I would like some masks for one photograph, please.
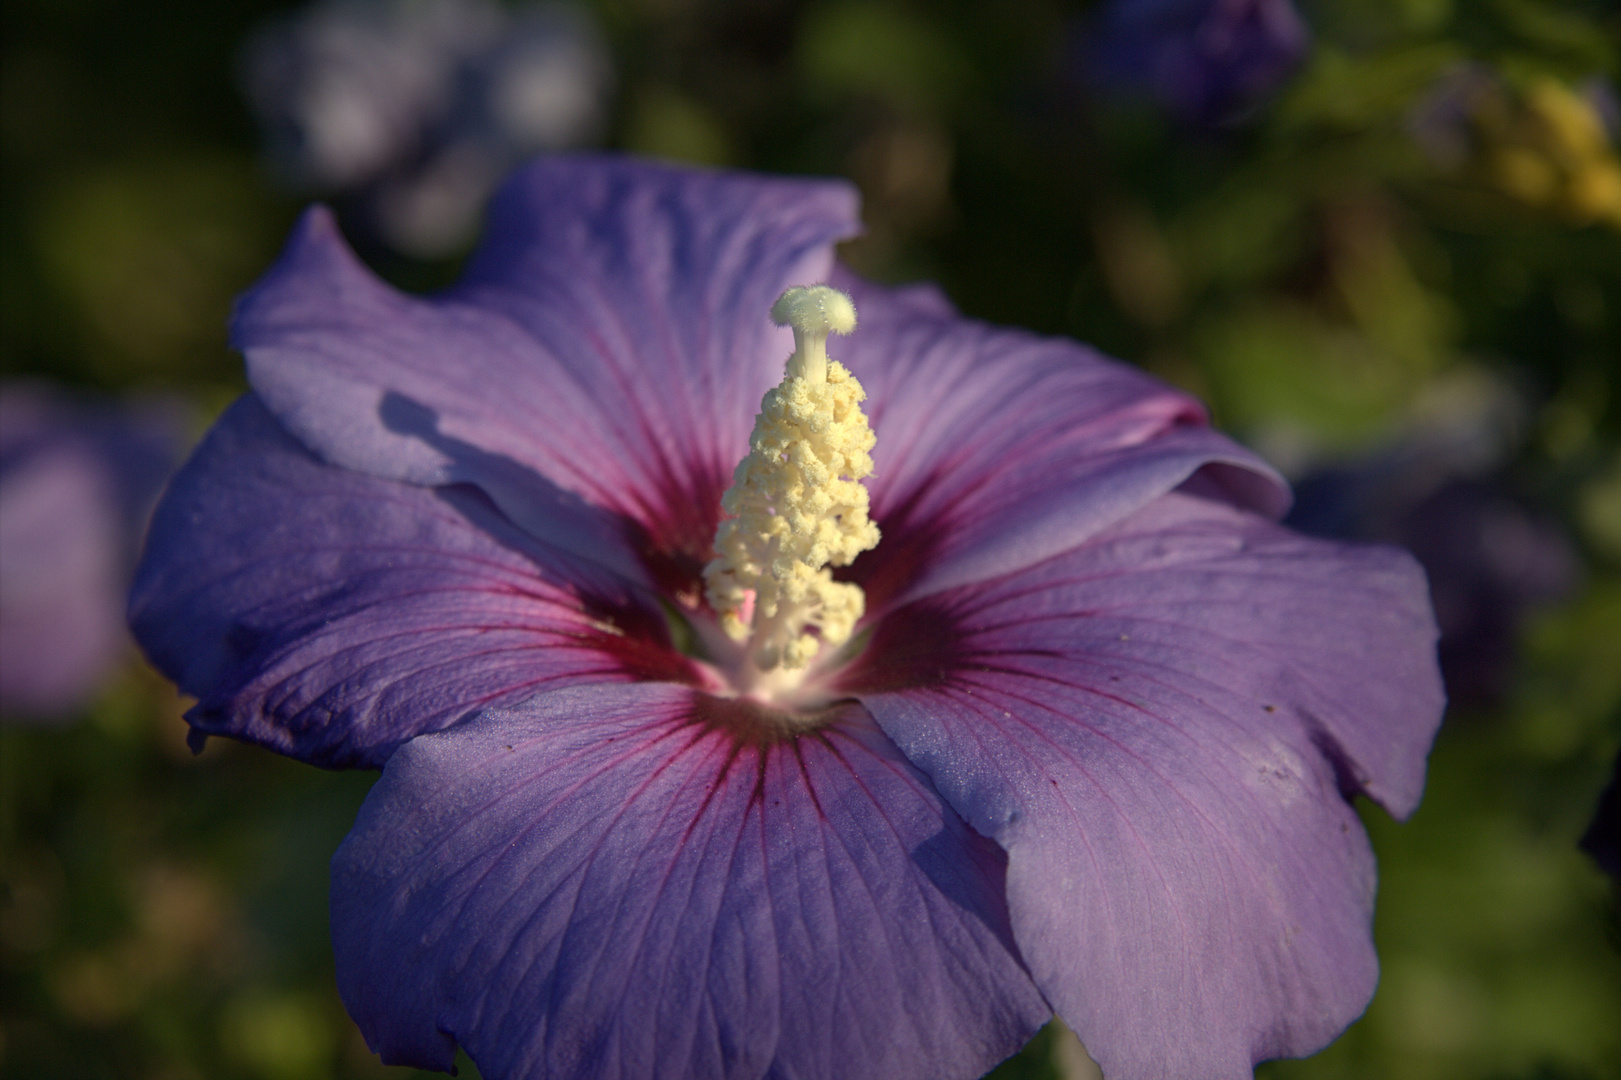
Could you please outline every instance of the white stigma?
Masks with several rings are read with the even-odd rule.
[[[764,396],[750,441],[751,450],[735,470],[733,484],[721,501],[724,514],[714,545],[718,556],[705,567],[706,596],[728,636],[748,643],[749,659],[757,672],[802,668],[823,648],[845,643],[864,611],[864,595],[857,585],[833,581],[828,566],[848,565],[860,552],[876,546],[880,534],[868,516],[868,494],[860,481],[872,472],[870,452],[876,440],[860,407],[865,392],[847,369],[826,357],[826,336],[854,330],[857,315],[849,296],[826,286],[790,287],[770,309],[774,322],[792,327],[796,350],[787,360],[784,380]]]
[[[825,383],[827,379],[826,339],[830,333],[849,334],[856,326],[856,313],[852,301],[845,294],[827,286],[796,286],[788,288],[771,307],[771,316],[776,325],[792,327],[796,349],[787,362],[786,378],[806,378],[813,383]]]

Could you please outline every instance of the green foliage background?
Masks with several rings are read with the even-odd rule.
[[[1514,403],[1501,473],[1508,485],[1568,530],[1585,566],[1577,588],[1528,619],[1509,692],[1494,706],[1452,710],[1435,751],[1426,803],[1406,825],[1364,807],[1382,867],[1377,926],[1384,978],[1368,1015],[1315,1059],[1262,1066],[1264,1077],[1550,1080],[1621,1076],[1621,932],[1612,886],[1575,848],[1621,743],[1621,222],[1579,195],[1615,161],[1615,141],[1578,153],[1558,127],[1589,80],[1621,77],[1621,13],[1606,0],[1318,0],[1300,5],[1317,39],[1303,70],[1255,114],[1218,132],[1192,133],[1144,103],[1091,101],[1074,77],[1073,22],[1087,4],[953,0],[599,0],[620,76],[609,146],[711,164],[852,177],[864,190],[869,233],[844,251],[856,268],[885,280],[936,279],[968,314],[1081,338],[1201,394],[1223,426],[1290,467],[1376,451],[1494,394]],[[0,1070],[15,1077],[292,1079],[413,1075],[376,1064],[335,998],[326,936],[325,865],[373,778],[321,772],[216,739],[195,759],[183,748],[182,702],[132,655],[126,673],[72,726],[0,732]],[[179,391],[196,404],[199,428],[244,385],[223,333],[230,300],[270,262],[300,203],[271,186],[231,73],[242,36],[278,6],[240,0],[7,0],[0,72],[0,326],[4,376],[39,375],[94,391]],[[1491,74],[1496,112],[1474,116],[1465,158],[1441,164],[1412,135],[1414,109],[1464,62]],[[379,270],[409,288],[451,281],[457,266],[379,259]],[[1047,1033],[998,1077],[1056,1076]]]

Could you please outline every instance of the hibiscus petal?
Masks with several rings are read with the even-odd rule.
[[[543,535],[553,507],[534,504],[521,475],[527,471],[643,525],[655,547],[706,556],[722,492],[743,452],[761,394],[779,379],[792,338],[769,323],[769,306],[786,285],[822,279],[831,265],[831,243],[855,232],[855,193],[847,184],[683,170],[625,159],[552,157],[536,163],[511,179],[492,205],[486,241],[459,288],[436,298],[406,297],[375,279],[346,248],[329,213],[319,207],[305,216],[278,265],[239,303],[233,331],[255,388],[289,431],[329,463],[418,484],[476,483],[520,526]]]
[[[515,528],[472,488],[421,488],[322,465],[288,435],[251,394],[231,407],[172,485],[154,520],[131,600],[131,625],[152,661],[200,702],[187,717],[198,732],[244,738],[316,764],[378,766],[400,742],[443,727],[479,707],[518,702],[551,684],[682,676],[688,665],[672,650],[658,609],[619,578],[542,545]]]
[[[333,928],[341,992],[355,1020],[385,1061],[446,1069],[459,1042],[489,1080],[712,1078],[970,1078],[1014,1051],[1050,1014],[1011,947],[1002,895],[1003,857],[995,845],[967,829],[858,707],[846,702],[822,729],[797,736],[766,736],[750,706],[671,686],[575,687],[540,696],[516,711],[484,713],[453,729],[408,743],[392,758],[333,863]]]
[[[1288,507],[1288,488],[1269,465],[1210,428],[1197,400],[1077,343],[962,319],[932,290],[884,290],[840,270],[833,283],[853,295],[861,320],[854,334],[829,350],[856,374],[869,395],[868,415],[878,438],[870,488],[874,518],[885,533],[879,548],[857,565],[855,576],[868,590],[869,608],[1009,573],[1065,551],[1206,468],[1236,503],[1276,518]]]
[[[1370,928],[1374,873],[1371,851],[1347,796],[1364,791],[1402,816],[1415,808],[1442,700],[1423,574],[1404,552],[1311,540],[1223,504],[1171,493],[1060,558],[978,586],[935,595],[887,615],[846,685],[972,827],[1002,844],[1009,854],[1008,896],[1017,940],[1042,990],[1111,1077],[1247,1077],[1257,1059],[1315,1052],[1365,1008],[1377,974]]]

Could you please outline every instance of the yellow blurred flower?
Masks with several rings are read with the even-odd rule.
[[[1545,76],[1532,84],[1516,101],[1501,92],[1482,95],[1474,119],[1483,144],[1487,175],[1500,190],[1523,203],[1551,210],[1578,224],[1604,223],[1621,229],[1621,164],[1600,116],[1590,101],[1559,81]]]

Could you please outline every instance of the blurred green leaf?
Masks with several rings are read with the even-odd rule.
[[[79,173],[57,184],[36,220],[35,242],[50,283],[72,314],[79,347],[113,381],[195,376],[221,363],[231,302],[273,256],[283,220],[266,195],[251,161],[213,154],[111,165]]]
[[[736,163],[737,153],[721,119],[700,102],[667,87],[647,87],[635,96],[629,111],[623,143],[627,150],[649,156],[707,165],[727,165]]]
[[[897,106],[925,112],[940,106],[949,106],[969,89],[970,66],[960,45],[920,11],[884,0],[830,0],[807,9],[796,44],[796,67],[807,86],[820,95],[868,95]]]
[[[1317,126],[1355,131],[1400,120],[1440,74],[1462,59],[1462,49],[1450,42],[1426,42],[1363,55],[1354,54],[1325,44],[1315,52],[1311,63],[1279,108],[1279,120],[1285,133]]]

